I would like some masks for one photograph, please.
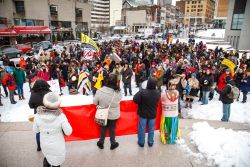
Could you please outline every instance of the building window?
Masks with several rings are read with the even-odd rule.
[[[186,11],[189,12],[189,10]]]
[[[27,19],[14,19],[14,25],[21,26],[44,26],[44,21],[43,20],[39,20]]]
[[[53,16],[57,16],[58,14],[57,6],[55,5],[50,5],[50,14]]]
[[[16,12],[18,13],[22,13],[25,12],[24,3],[24,1],[15,1]]]
[[[76,17],[82,17],[82,9],[80,8],[76,8],[75,11]]]
[[[233,17],[231,27],[232,30],[241,30],[244,18],[244,14],[234,14]]]
[[[88,0],[77,0],[78,2],[83,3],[88,3]]]

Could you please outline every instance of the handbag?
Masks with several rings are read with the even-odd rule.
[[[94,121],[98,124],[102,126],[106,126],[107,124],[108,114],[109,110],[114,98],[115,94],[115,92],[110,103],[108,107],[109,108],[104,108],[100,106],[97,106],[97,108]]]

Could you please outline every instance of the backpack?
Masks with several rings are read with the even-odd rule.
[[[235,86],[231,86],[233,85],[228,84],[231,88],[231,90],[229,94],[228,95],[227,94],[228,98],[235,100],[238,99],[240,92],[240,90]]]

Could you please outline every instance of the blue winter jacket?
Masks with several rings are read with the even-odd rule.
[[[240,85],[240,90],[246,92],[250,92],[250,76],[249,76],[246,78],[242,80],[246,81],[248,82],[241,82]]]

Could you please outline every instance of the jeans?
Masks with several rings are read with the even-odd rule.
[[[104,142],[106,134],[106,130],[109,129],[110,136],[110,140],[111,144],[115,143],[116,142],[115,139],[115,131],[117,120],[107,120],[107,125],[105,126],[101,126],[101,130],[100,134],[101,132],[100,140],[98,141]]]
[[[129,90],[130,95],[132,95],[131,82],[129,83],[124,83],[124,92],[126,97],[127,93],[127,87]]]
[[[247,98],[247,96],[248,92],[243,91],[243,102],[246,102]]]
[[[38,147],[40,147],[40,132],[38,133],[36,133],[36,142]]]
[[[145,138],[146,124],[148,127],[148,144],[153,144],[154,142],[154,133],[155,119],[148,119],[140,117],[139,116],[138,131],[138,143],[142,145],[146,144],[145,143]]]
[[[23,84],[17,84],[18,95],[21,96],[23,96]]]
[[[16,90],[9,90],[9,94],[10,102],[13,103],[15,102],[14,97],[14,91]]]
[[[231,104],[223,104],[223,116],[221,120],[224,121],[229,121],[230,114]]]
[[[203,94],[202,99],[202,104],[208,104],[208,100],[209,94],[211,92],[207,91],[203,91],[202,94]]]

